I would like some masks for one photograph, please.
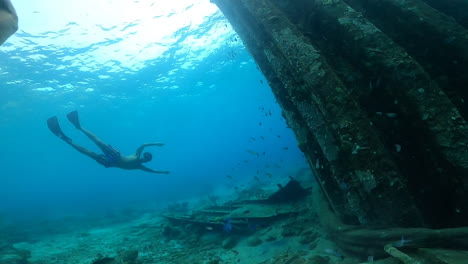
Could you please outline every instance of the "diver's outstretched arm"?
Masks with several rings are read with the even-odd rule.
[[[165,144],[163,143],[145,143],[143,144],[136,150],[135,154],[137,157],[141,157],[140,156],[144,148],[148,146],[162,146]]]
[[[140,169],[144,171],[153,173],[162,174],[168,174],[171,172],[169,171],[156,171],[146,167],[142,165],[140,165]]]
[[[0,0],[0,45],[4,43],[9,37],[17,31],[18,27],[18,17],[16,12],[10,0]]]

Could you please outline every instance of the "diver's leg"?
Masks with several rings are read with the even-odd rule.
[[[108,147],[108,145],[102,141],[95,135],[91,132],[86,129],[85,129],[81,127],[79,130],[80,130],[90,139],[105,153],[109,152]]]
[[[91,132],[81,127],[81,124],[80,124],[78,112],[76,110],[67,114],[67,117],[70,122],[79,130],[80,130],[90,139],[106,154],[109,152],[107,144],[106,144],[102,141],[95,135]]]
[[[102,158],[101,155],[100,155],[89,150],[85,148],[70,141],[71,142],[65,141],[75,149],[81,153],[99,162],[100,159]]]
[[[63,140],[68,143],[72,142],[72,140],[65,135],[61,129],[58,120],[56,116],[53,116],[47,120],[47,123],[48,127],[52,133],[56,134],[55,135]]]

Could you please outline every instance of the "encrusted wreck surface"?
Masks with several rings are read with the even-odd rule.
[[[451,1],[450,5],[438,4],[434,1],[370,0],[293,0],[289,1],[271,0],[213,0],[229,20],[244,42],[268,80],[288,122],[295,134],[331,207],[347,223],[359,223],[374,226],[415,226],[448,227],[468,225],[468,155],[467,94],[468,80],[468,36],[466,14],[455,9],[467,10],[463,1]]]

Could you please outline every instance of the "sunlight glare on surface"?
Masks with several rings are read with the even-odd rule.
[[[20,17],[20,27],[18,33],[9,40],[9,44],[3,49],[8,50],[19,49],[30,50],[33,44],[49,50],[58,50],[66,48],[74,50],[82,49],[83,52],[77,52],[72,58],[75,62],[82,65],[81,69],[88,71],[99,65],[117,65],[122,69],[134,71],[144,67],[144,61],[157,58],[179,41],[182,35],[177,33],[180,29],[195,31],[210,17],[219,14],[218,8],[207,0],[180,0],[136,1],[114,0],[99,1],[91,0],[43,0],[39,1],[17,0],[13,2]],[[217,41],[186,41],[182,44],[189,45],[192,50],[207,43],[213,44]],[[212,36],[205,36],[205,38],[219,37],[219,33]]]

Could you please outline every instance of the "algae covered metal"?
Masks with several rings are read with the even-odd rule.
[[[447,227],[468,225],[468,128],[467,124],[468,50],[468,33],[464,16],[445,5],[439,7],[432,1],[302,0],[283,1],[277,0],[213,0],[229,20],[261,68],[283,110],[283,114],[297,137],[299,146],[306,156],[317,180],[334,212],[346,223],[376,226],[414,226]],[[459,4],[461,10],[467,5]]]

